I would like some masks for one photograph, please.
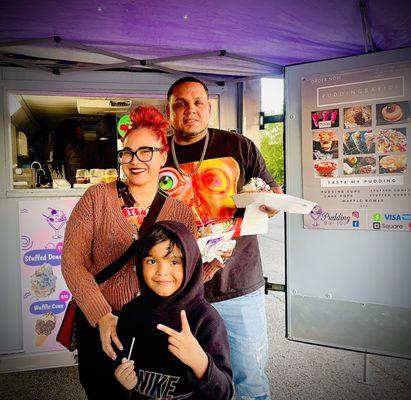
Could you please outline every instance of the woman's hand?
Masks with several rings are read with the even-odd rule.
[[[232,256],[234,248],[232,248],[224,251],[220,251],[219,254],[222,260],[224,265],[231,256]]]
[[[234,240],[223,240],[217,244],[217,252],[220,258],[221,259],[216,259],[220,261],[224,264],[226,263],[228,259],[232,256],[236,243],[236,241]]]
[[[134,368],[134,361],[131,360],[129,361],[125,358],[122,359],[122,364],[118,366],[115,372],[115,377],[125,388],[129,390],[133,389],[136,385],[138,380]]]
[[[118,349],[123,350],[123,347],[117,335],[116,329],[117,325],[118,317],[110,313],[108,313],[99,319],[98,324],[103,351],[114,361],[117,357],[117,356],[112,346],[111,342],[114,342]]]
[[[197,340],[192,333],[184,310],[180,312],[181,317],[182,331],[178,332],[164,325],[160,324],[157,325],[157,329],[162,331],[169,335],[168,341],[169,343],[169,351],[184,363],[191,368],[198,379],[202,379],[208,368],[208,357]]]

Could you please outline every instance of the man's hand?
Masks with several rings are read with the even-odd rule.
[[[114,361],[117,357],[111,343],[113,341],[120,350],[123,350],[123,347],[117,335],[116,329],[117,325],[118,317],[112,314],[113,313],[109,313],[100,318],[98,323],[100,335],[103,351]]]
[[[122,364],[118,366],[115,372],[115,377],[125,388],[129,390],[133,389],[136,385],[138,380],[134,368],[134,361],[131,360],[129,361],[125,358],[122,359]]]
[[[262,211],[268,214],[269,219],[278,213],[279,213],[279,210],[263,205],[262,205],[258,208]],[[278,187],[274,187],[270,190],[273,190],[271,191],[277,194],[283,194],[282,188],[279,185]]]
[[[164,325],[160,324],[157,325],[157,329],[162,331],[169,335],[168,341],[169,343],[168,350],[185,364],[191,368],[198,379],[202,379],[208,367],[208,357],[196,339],[192,334],[184,309],[180,312],[181,317],[182,331],[178,332]]]
[[[269,207],[265,205],[260,205],[258,209],[268,214],[269,219],[278,213],[280,211],[273,208]]]

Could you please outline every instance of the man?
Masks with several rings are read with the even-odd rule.
[[[253,143],[242,135],[215,129],[208,129],[211,108],[208,98],[208,89],[204,83],[195,78],[187,77],[178,80],[171,87],[168,93],[167,113],[174,134],[170,139],[171,154],[165,167],[160,174],[160,187],[171,195],[181,199],[191,206],[202,226],[206,227],[222,221],[228,222],[234,217],[235,207],[230,195],[239,192],[244,184],[252,177],[259,177],[269,184],[274,193],[282,193],[281,189],[268,172],[261,154]],[[268,357],[268,350],[264,292],[264,282],[257,238],[253,235],[238,238],[233,254],[222,269],[217,271],[212,279],[205,284],[205,297],[217,309],[224,320],[228,331],[236,395],[238,399],[270,399],[269,386],[265,370]],[[265,206],[260,207],[272,217],[277,211]]]

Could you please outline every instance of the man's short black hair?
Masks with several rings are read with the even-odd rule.
[[[168,91],[167,96],[167,100],[169,101],[173,93],[175,88],[181,84],[189,82],[192,82],[201,84],[205,90],[207,94],[207,99],[209,92],[207,86],[200,80],[194,77],[187,76],[182,78],[181,78],[176,81],[173,83]]]

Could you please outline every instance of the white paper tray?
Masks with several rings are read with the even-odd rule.
[[[259,204],[268,206],[274,208],[274,209],[291,213],[304,214],[308,214],[312,210],[316,203],[296,197],[284,194],[279,194],[263,192],[250,192],[248,193],[244,193],[233,195],[232,196],[237,208],[244,208],[248,205],[253,204]]]

